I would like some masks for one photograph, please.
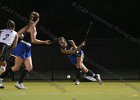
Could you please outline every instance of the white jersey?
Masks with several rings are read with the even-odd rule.
[[[17,34],[18,33],[13,30],[7,29],[2,29],[4,30],[0,30],[0,42],[4,43],[9,46],[11,46]]]

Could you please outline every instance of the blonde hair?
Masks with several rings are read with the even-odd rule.
[[[29,22],[33,22],[32,21],[34,22],[38,20],[39,18],[39,13],[33,11],[30,15]]]
[[[66,40],[65,39],[64,37],[60,37],[59,39],[58,37],[58,41],[62,40]]]

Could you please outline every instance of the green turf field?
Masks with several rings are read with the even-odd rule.
[[[5,82],[5,89],[0,89],[0,100],[140,100],[140,82],[104,82],[103,85],[99,85],[98,83],[94,82],[83,82],[79,85],[77,86],[72,82],[27,82],[23,83],[29,88],[25,90],[19,90],[14,87],[15,83],[16,82]]]

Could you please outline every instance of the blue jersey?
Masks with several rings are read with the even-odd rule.
[[[84,53],[82,49],[79,50],[75,53],[77,54],[72,54],[68,55],[68,57],[71,62],[71,63],[75,65],[77,62],[77,57],[81,57],[84,56]],[[65,49],[69,50],[72,50],[73,49],[70,43],[68,43],[68,47]]]

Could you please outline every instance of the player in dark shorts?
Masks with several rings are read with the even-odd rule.
[[[1,74],[5,71],[7,64],[6,59],[7,61],[7,57],[9,53],[12,49],[16,47],[18,39],[18,36],[16,31],[14,31],[15,29],[15,25],[14,21],[10,20],[8,20],[7,24],[7,28],[5,29],[0,30],[0,74]],[[0,81],[2,80],[1,78]]]
[[[83,47],[85,45],[85,41],[83,42],[78,46],[77,47],[73,40],[66,41],[64,38],[65,37],[60,37],[58,40],[59,43],[61,47],[61,49],[60,49],[62,53],[68,55],[69,60],[70,58],[71,63],[75,65],[76,67],[76,80],[75,85],[79,85],[80,83],[80,71],[82,71],[85,75],[90,76],[96,79],[99,83],[100,84],[102,84],[102,81],[99,74],[96,74],[91,71],[92,70],[87,69],[85,65],[83,63],[84,57],[84,53],[82,49],[80,48]]]
[[[13,72],[18,71],[23,63],[24,63],[25,67],[18,81],[15,86],[16,88],[21,89],[26,89],[26,88],[23,84],[23,82],[26,76],[32,69],[33,68],[32,65],[31,49],[31,45],[32,43],[37,44],[45,44],[47,45],[51,44],[50,40],[46,40],[44,41],[36,39],[37,32],[36,30],[36,26],[39,21],[39,14],[36,12],[32,12],[30,15],[30,17],[28,25],[27,25],[21,29],[19,30],[18,35],[22,38],[19,42],[15,49],[13,50],[12,54],[16,56],[15,59],[15,65],[12,67],[6,70],[0,77],[0,78],[4,78],[9,72]]]

